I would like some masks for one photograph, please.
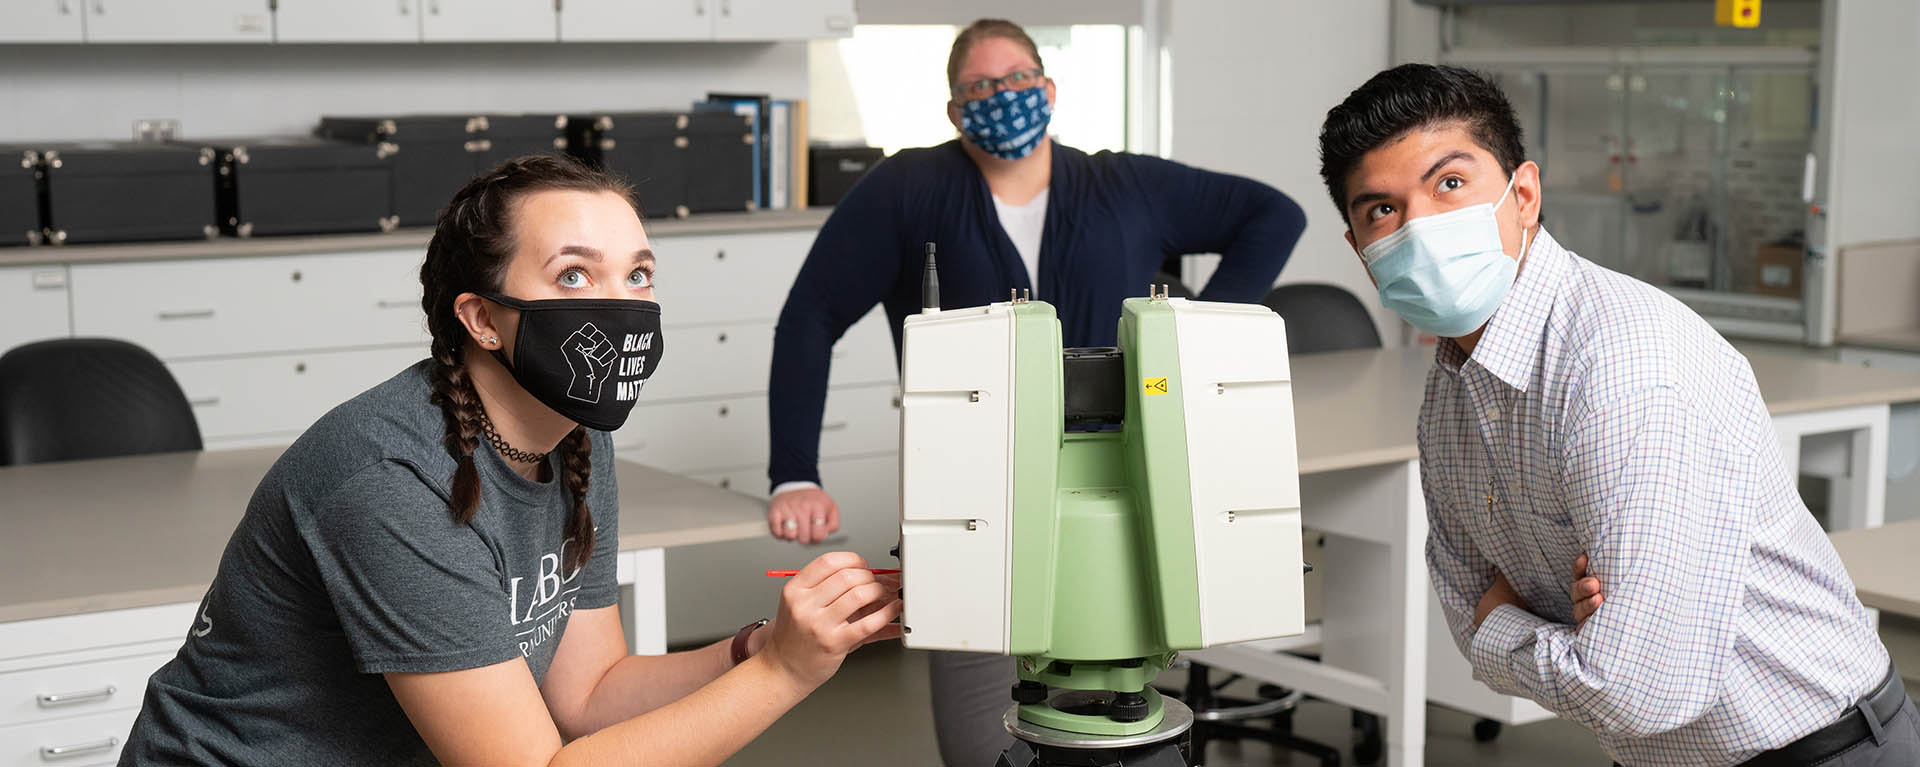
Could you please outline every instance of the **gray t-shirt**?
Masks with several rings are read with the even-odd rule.
[[[565,573],[571,500],[562,483],[562,455],[550,456],[552,481],[540,484],[517,474],[482,440],[474,456],[481,483],[479,510],[469,525],[454,522],[447,501],[455,462],[444,448],[445,421],[439,408],[429,402],[431,362],[422,362],[332,410],[299,438],[264,477],[231,539],[180,653],[151,677],[141,711],[121,757],[121,765],[169,764],[400,765],[435,761],[380,675],[389,672],[441,672],[479,667],[524,657],[537,683],[545,677],[572,611],[616,604],[617,500],[608,435],[593,431],[589,505],[597,529],[594,554],[583,569]]]

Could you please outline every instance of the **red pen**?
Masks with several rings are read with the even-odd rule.
[[[795,570],[766,570],[767,577],[791,577],[797,575],[799,571]],[[901,571],[897,569],[871,569],[870,572],[877,574],[899,574]]]

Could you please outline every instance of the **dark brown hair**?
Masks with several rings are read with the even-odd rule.
[[[1015,41],[1027,49],[1037,66],[1044,70],[1044,64],[1035,43],[1021,26],[1003,19],[979,19],[962,30],[956,38],[952,46],[947,66],[947,74],[950,93],[957,88],[960,69],[971,48],[981,40],[992,38],[1003,38]]]
[[[553,154],[518,157],[467,182],[440,211],[420,274],[434,366],[432,402],[442,409],[446,423],[445,448],[458,460],[452,483],[450,508],[456,521],[469,524],[478,509],[480,489],[472,452],[478,447],[483,410],[463,358],[469,336],[453,305],[461,293],[500,292],[515,249],[513,219],[516,203],[533,193],[543,191],[608,192],[634,203],[633,188],[621,179]],[[577,426],[556,448],[564,456],[564,484],[574,498],[567,530],[573,544],[565,566],[570,570],[584,566],[594,547],[594,529],[588,504],[591,444],[585,429]]]
[[[1467,69],[1447,65],[1403,64],[1376,74],[1327,113],[1320,136],[1321,176],[1344,220],[1348,221],[1347,179],[1368,152],[1393,143],[1411,131],[1457,124],[1462,126],[1475,143],[1490,153],[1509,177],[1525,160],[1522,129],[1509,101],[1494,80]]]

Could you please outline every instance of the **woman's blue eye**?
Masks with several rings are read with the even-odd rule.
[[[581,287],[585,285],[586,276],[584,272],[577,268],[569,268],[560,275],[559,282],[563,287]]]
[[[650,287],[652,283],[650,275],[644,269],[634,269],[627,278],[628,287],[635,288]]]

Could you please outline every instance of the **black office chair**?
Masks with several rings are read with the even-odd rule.
[[[147,350],[125,341],[91,338],[49,340],[18,346],[0,357],[0,466],[199,449],[204,448],[196,419],[182,390],[163,364]]]
[[[1354,294],[1336,285],[1303,283],[1280,286],[1272,290],[1261,302],[1285,319],[1289,354],[1293,355],[1361,348],[1379,348],[1383,342],[1366,307]]]

